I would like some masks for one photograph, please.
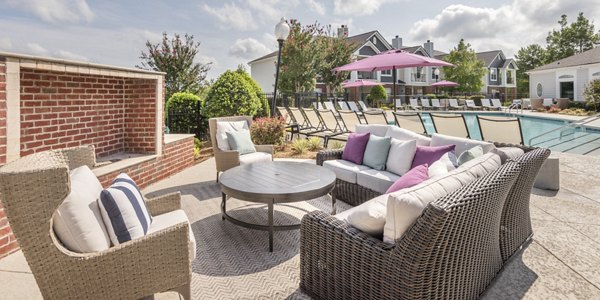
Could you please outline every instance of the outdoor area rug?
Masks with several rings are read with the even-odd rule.
[[[222,219],[220,211],[221,195],[219,186],[215,181],[200,183],[186,187],[181,187],[183,207],[190,220],[197,244],[196,259],[193,263],[192,293],[194,299],[311,299],[300,291],[299,248],[300,230],[284,231],[275,231],[274,236],[274,250],[271,254],[268,250],[268,232],[243,228]],[[275,206],[274,224],[290,224],[299,223],[303,215],[314,210],[331,211],[331,199],[329,195],[317,199]],[[247,222],[263,224],[267,223],[267,206],[233,199],[227,201],[228,212],[231,216]],[[338,213],[351,207],[338,200],[336,205]],[[162,194],[166,191],[156,191]]]

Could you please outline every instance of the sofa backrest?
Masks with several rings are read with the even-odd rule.
[[[500,228],[500,216],[506,198],[520,171],[520,164],[513,162],[509,162],[493,172],[429,204],[413,225],[397,242],[390,256],[394,261],[388,265],[391,279],[385,281],[402,287],[395,287],[402,292],[407,299],[428,299],[433,298],[456,299],[476,299],[486,288],[502,267],[498,235]],[[411,281],[401,280],[403,274],[410,274]]]
[[[430,146],[431,138],[394,125],[370,124],[360,124],[356,126],[356,132],[361,133],[368,132],[374,135],[383,137],[384,136],[388,136],[400,140],[417,140],[417,145],[424,146]]]
[[[482,146],[484,154],[490,151],[495,147],[493,143],[465,138],[456,137],[434,133],[431,138],[431,146],[438,146],[449,145],[451,144],[456,146],[455,153],[457,157],[465,151],[479,145]]]

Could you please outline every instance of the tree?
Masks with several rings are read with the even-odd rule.
[[[255,116],[260,110],[262,106],[260,100],[257,95],[255,90],[242,74],[236,71],[228,70],[217,79],[211,87],[204,102],[203,115],[208,118],[227,116],[244,115]]]
[[[596,32],[594,25],[591,21],[584,16],[583,12],[580,12],[575,22],[568,24],[567,15],[563,14],[558,22],[560,29],[549,32],[546,40],[547,44],[547,61],[550,62],[556,61],[593,48],[596,45],[600,44],[600,32]]]
[[[519,94],[524,94],[528,93],[529,89],[529,76],[526,72],[543,65],[547,63],[547,59],[546,50],[538,44],[532,44],[519,50],[515,57],[517,62],[518,67],[517,74],[517,90]]]
[[[465,92],[479,92],[483,86],[482,78],[486,73],[483,62],[477,58],[476,54],[469,43],[465,43],[464,39],[461,39],[457,46],[443,59],[451,63],[456,67],[443,67],[443,71],[446,80],[457,82],[460,85],[454,89]]]
[[[264,117],[269,116],[270,112],[268,100],[262,89],[258,84],[247,72],[245,68],[241,64],[236,71],[237,73],[241,74],[244,79],[248,82],[252,89],[259,99],[261,106],[256,116],[259,117]]]
[[[370,91],[368,98],[371,100],[373,105],[379,107],[380,101],[382,100],[386,100],[387,98],[387,93],[383,86],[381,85],[376,85],[378,86],[373,86]]]
[[[169,120],[169,129],[171,133],[195,133],[195,129],[199,126],[197,112],[201,105],[201,100],[199,96],[188,92],[176,92],[166,101],[166,111],[168,116],[170,111],[179,115],[179,117]]]
[[[312,91],[315,87],[320,53],[319,45],[315,40],[315,36],[321,34],[322,29],[317,23],[303,27],[297,20],[292,19],[288,21],[290,28],[290,33],[282,48],[278,90],[289,93],[295,93]]]
[[[596,79],[586,84],[583,94],[585,100],[589,109],[593,109],[595,111],[599,111],[600,109],[600,79]]]
[[[347,64],[351,62],[353,51],[354,53],[354,45],[348,43],[345,39],[329,33],[327,36],[317,39],[320,43],[319,47],[321,55],[318,59],[317,65],[318,67],[317,74],[321,81],[326,85],[327,91],[331,93],[335,92],[339,92],[342,90],[341,85],[343,81],[347,79],[349,72],[341,72],[337,74],[331,72],[333,68]],[[331,27],[329,24],[328,28],[328,32],[331,32]]]
[[[202,84],[206,77],[206,73],[210,70],[211,63],[204,64],[196,62],[194,60],[199,51],[200,42],[195,42],[192,35],[185,34],[183,39],[177,34],[170,40],[166,33],[163,33],[163,37],[160,43],[154,44],[149,41],[146,42],[146,51],[142,51],[140,58],[142,60],[141,65],[135,66],[142,69],[157,71],[166,73],[165,78],[165,99],[169,99],[174,93],[187,91],[198,95],[202,89]]]

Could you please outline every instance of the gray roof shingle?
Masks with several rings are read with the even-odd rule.
[[[600,63],[600,47],[594,48],[554,62],[538,67],[530,71],[531,72],[546,70],[568,67],[599,63]]]

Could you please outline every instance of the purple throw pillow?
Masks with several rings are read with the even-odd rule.
[[[421,183],[429,178],[428,173],[428,164],[422,164],[410,170],[393,183],[388,189],[385,194],[390,193],[403,189],[411,187]]]
[[[432,146],[421,146],[417,145],[416,152],[412,164],[411,169],[421,165],[426,164],[431,165],[438,160],[445,154],[450,151],[454,151],[456,145]]]
[[[356,164],[362,164],[363,160],[364,153],[368,142],[369,141],[370,133],[366,132],[367,133],[351,133],[348,137],[345,147],[342,154],[342,159],[352,162]]]

